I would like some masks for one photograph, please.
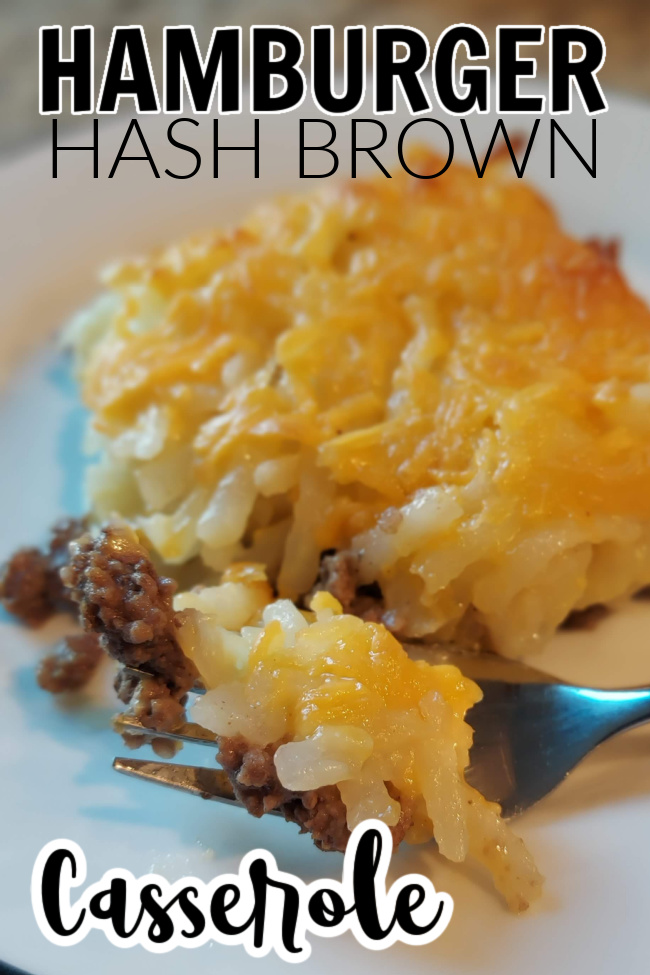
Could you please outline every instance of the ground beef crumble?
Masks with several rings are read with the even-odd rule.
[[[379,622],[383,621],[384,605],[381,590],[377,584],[364,585],[360,584],[359,554],[350,550],[327,550],[321,554],[319,576],[311,595],[319,591],[325,590],[335,597],[341,604],[343,611],[358,616],[366,621]]]
[[[96,669],[102,656],[102,648],[98,636],[92,632],[66,636],[56,650],[41,661],[37,673],[37,681],[42,688],[55,694],[71,690],[78,690],[86,684]]]
[[[127,528],[107,526],[94,535],[86,533],[71,546],[69,563],[62,569],[61,577],[79,611],[79,619],[86,631],[99,634],[101,646],[124,667],[140,669],[150,675],[143,680],[121,671],[116,683],[117,694],[145,726],[159,730],[170,730],[183,721],[186,694],[199,676],[195,666],[183,653],[175,637],[179,622],[171,601],[176,587],[171,579],[160,577],[134,532]]]
[[[61,582],[59,571],[67,562],[69,543],[84,533],[87,526],[85,519],[65,519],[56,523],[51,530],[49,542],[43,550],[34,547],[18,549],[0,569],[0,601],[6,610],[28,625],[36,626],[44,622],[56,612],[69,611],[74,607],[69,595]]]
[[[310,832],[316,847],[326,851],[344,851],[350,836],[346,815],[346,809],[337,786],[331,785],[302,792],[295,792],[285,789],[278,780],[274,762],[274,754],[280,742],[263,747],[251,746],[242,736],[223,737],[219,741],[219,762],[229,776],[236,798],[241,801],[252,815],[258,817],[273,810],[280,811],[287,821],[296,823],[302,832]],[[391,829],[395,849],[400,843],[413,822],[411,807],[407,803],[401,802],[401,820]],[[393,788],[389,787],[392,797],[399,801],[399,796]]]

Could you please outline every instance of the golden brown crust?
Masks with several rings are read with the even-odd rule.
[[[596,254],[604,260],[614,265],[618,265],[620,254],[620,248],[621,244],[619,238],[608,238],[608,239],[596,237],[587,239],[586,244],[593,249]]]

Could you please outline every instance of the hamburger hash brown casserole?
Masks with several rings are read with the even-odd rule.
[[[150,676],[139,680],[123,669],[116,678],[119,697],[150,728],[161,730],[182,722],[187,692],[199,677],[208,689],[191,717],[216,733],[236,794],[255,815],[279,808],[326,849],[344,849],[351,828],[368,816],[383,819],[398,842],[435,839],[442,854],[456,862],[470,856],[486,865],[511,908],[522,911],[539,892],[542,880],[525,848],[491,804],[464,781],[472,732],[464,717],[481,692],[453,666],[426,662],[426,644],[447,642],[515,657],[538,649],[570,614],[629,595],[650,583],[650,312],[623,280],[612,249],[571,239],[538,193],[496,166],[482,179],[458,165],[438,179],[357,180],[262,206],[235,229],[223,230],[111,268],[104,275],[105,292],[66,330],[90,418],[87,522],[57,529],[48,550],[23,549],[6,565],[1,586],[5,606],[32,623],[63,605],[75,607],[85,630],[42,664],[40,682],[54,691],[84,683],[103,650]]]

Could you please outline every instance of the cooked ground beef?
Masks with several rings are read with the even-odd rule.
[[[123,665],[115,682],[119,696],[146,727],[159,731],[171,730],[183,721],[185,696],[199,676],[194,664],[185,657],[175,637],[179,619],[173,608],[174,581],[160,577],[136,535],[128,529],[107,526],[94,536],[86,532],[70,548],[69,562],[61,570],[61,578],[87,632],[84,636],[68,639],[66,648],[44,662],[39,681],[50,690],[61,690],[85,679],[84,667],[92,668],[100,646]],[[261,748],[249,745],[242,736],[222,738],[219,743],[219,761],[231,780],[235,795],[255,817],[277,808],[287,820],[298,824],[302,832],[310,832],[316,845],[323,850],[345,850],[349,837],[345,806],[336,785],[303,792],[288,791],[279,783],[273,757],[278,744]],[[327,557],[323,574],[344,606],[351,610],[363,598],[376,606],[382,594],[360,592],[356,582],[356,565],[350,552]],[[400,843],[412,822],[411,810],[402,805],[402,816],[393,830],[395,847]],[[143,680],[128,669],[133,667],[150,675]],[[161,739],[166,755],[175,750]],[[131,736],[130,745],[141,744],[137,737]]]
[[[63,519],[53,526],[48,544],[43,550],[36,548],[23,548],[18,550],[0,570],[0,601],[6,610],[28,625],[36,626],[42,623],[57,611],[71,611],[73,604],[60,579],[59,570],[67,562],[69,543],[81,535],[87,528],[85,519]]]
[[[191,661],[184,656],[175,636],[178,619],[173,609],[172,598],[175,586],[171,580],[159,577],[145,550],[132,531],[107,526],[96,537],[86,534],[72,546],[70,563],[62,572],[62,578],[79,608],[81,621],[88,632],[99,634],[101,645],[126,668],[136,668],[152,675],[143,680],[126,670],[121,670],[116,683],[118,694],[146,727],[161,731],[171,729],[183,720],[185,696],[199,675]],[[261,748],[251,745],[241,736],[220,739],[219,760],[232,782],[235,795],[254,816],[277,809],[282,812],[286,820],[297,823],[302,831],[311,833],[316,845],[323,850],[345,850],[350,834],[346,819],[346,810],[336,785],[299,793],[285,789],[278,780],[273,758],[277,745]],[[395,845],[399,843],[412,822],[410,812],[404,806],[401,819],[393,831]],[[338,559],[333,566],[342,579],[351,564],[348,559]]]
[[[344,612],[356,615],[368,621],[382,622],[384,607],[382,593],[377,584],[359,585],[359,555],[349,550],[335,551],[328,550],[322,553],[318,578],[312,593],[325,590],[331,593],[341,604]]]
[[[278,780],[273,757],[279,743],[264,747],[250,746],[242,736],[220,738],[218,759],[231,781],[236,798],[243,803],[251,814],[258,817],[272,810],[279,810],[287,821],[296,823],[302,832],[310,832],[316,846],[325,851],[345,851],[350,834],[346,817],[346,809],[337,786],[331,785],[303,792],[295,792],[285,789]],[[399,845],[413,821],[411,809],[403,803],[400,821],[391,829],[395,849]],[[394,789],[389,789],[393,798],[400,799]]]
[[[59,693],[70,690],[77,690],[86,684],[96,669],[102,655],[102,649],[97,635],[93,633],[85,633],[66,637],[55,651],[42,660],[37,672],[38,683],[44,689],[54,693]]]
[[[177,692],[160,676],[142,679],[124,670],[119,670],[115,680],[115,689],[119,698],[128,708],[146,727],[161,731],[172,730],[185,721],[185,708],[186,694]]]
[[[183,721],[185,696],[199,676],[195,666],[183,653],[176,639],[178,621],[172,605],[175,583],[170,579],[159,576],[145,549],[131,530],[108,526],[94,536],[88,533],[77,540],[71,548],[70,562],[60,573],[73,601],[78,604],[80,620],[86,631],[99,634],[102,647],[125,667],[140,669],[151,676],[143,681],[123,672],[117,677],[116,688],[120,697],[146,726],[160,730],[168,730]]]

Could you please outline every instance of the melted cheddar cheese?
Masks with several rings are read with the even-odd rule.
[[[99,343],[84,373],[83,391],[99,430],[115,437],[154,404],[166,411],[170,438],[193,438],[195,477],[211,483],[240,455],[312,449],[337,482],[365,489],[363,511],[402,503],[422,486],[464,483],[473,475],[485,432],[495,435],[499,456],[494,475],[508,493],[530,512],[614,513],[648,517],[650,506],[650,313],[608,258],[564,233],[550,208],[531,187],[499,175],[482,179],[457,165],[441,178],[426,182],[404,177],[374,182],[352,182],[260,209],[238,229],[182,244],[150,260],[124,264],[111,273],[107,283],[124,297],[105,341]],[[360,528],[359,503],[351,498],[333,517],[332,531],[340,533]]]

